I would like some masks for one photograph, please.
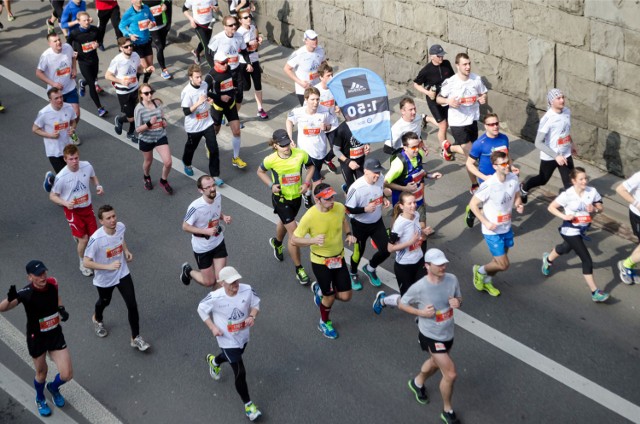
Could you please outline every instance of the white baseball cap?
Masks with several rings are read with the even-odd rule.
[[[230,266],[229,266],[222,268],[219,274],[219,280],[220,280],[228,284],[231,284],[238,280],[242,278],[241,276],[235,268]]]
[[[318,35],[314,30],[310,29],[309,29],[304,32],[304,39],[315,39],[319,36]]]
[[[426,263],[430,263],[434,265],[442,265],[450,262],[448,260],[442,251],[436,248],[431,248],[426,251],[424,259]]]

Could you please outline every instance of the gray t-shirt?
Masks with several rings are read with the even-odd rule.
[[[431,339],[444,342],[453,339],[454,335],[454,327],[453,310],[449,305],[449,298],[454,297],[461,297],[460,289],[458,279],[452,274],[446,273],[443,279],[440,283],[436,284],[429,282],[426,276],[421,279],[411,286],[401,299],[402,303],[418,309],[423,309],[428,305],[433,305],[437,313],[431,318],[419,317],[418,324],[419,329],[422,334]]]

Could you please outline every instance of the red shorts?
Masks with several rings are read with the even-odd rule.
[[[72,209],[64,208],[65,215],[71,229],[73,237],[82,238],[85,236],[91,236],[97,229],[97,225],[94,212],[91,205],[83,208],[76,208]]]

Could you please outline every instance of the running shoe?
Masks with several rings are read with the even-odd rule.
[[[245,413],[248,418],[253,422],[254,421],[262,415],[262,413],[261,413],[253,402],[249,403],[251,404],[245,406]]]
[[[313,205],[311,195],[303,195],[304,204],[306,209],[310,209]]]
[[[0,113],[4,113],[5,112],[5,108],[0,102]]]
[[[522,204],[527,204],[528,200],[528,192],[523,189],[523,183],[521,183],[519,187]]]
[[[277,260],[281,262],[284,260],[283,251],[283,247],[284,247],[282,243],[277,243],[276,239],[273,237],[269,239],[269,243],[273,250],[274,256]]]
[[[191,276],[190,274],[192,270],[192,267],[188,264],[190,263],[186,262],[182,264],[181,269],[180,278],[181,282],[185,285],[189,285],[191,280]]]
[[[53,172],[49,171],[45,174],[45,177],[43,183],[43,187],[46,192],[50,193],[53,186],[55,178],[55,174]]]
[[[305,270],[302,266],[296,268],[296,277],[298,280],[300,284],[305,285],[309,283],[310,279]]]
[[[161,178],[159,182],[163,189],[167,194],[172,195],[173,193],[173,189],[170,185],[167,180],[164,180],[164,182]]]
[[[343,183],[341,186],[342,191],[346,194],[348,193],[348,188],[346,183]]]
[[[82,143],[77,134],[75,133],[73,133],[70,138],[71,138],[72,144],[78,146],[82,144]]]
[[[465,222],[468,228],[472,228],[476,217],[472,210],[471,211],[470,205],[467,205],[465,209]]]
[[[83,276],[89,277],[93,275],[93,270],[90,269],[85,267],[82,263],[80,263],[79,268]]]
[[[479,184],[477,183],[475,183],[471,185],[469,192],[472,195],[478,190],[479,186]]]
[[[239,156],[237,157],[232,158],[232,165],[240,169],[242,169],[246,167],[247,165],[246,161],[245,163]]]
[[[104,322],[98,322],[95,318],[95,316],[92,316],[92,321],[94,325],[94,330],[97,336],[101,338],[107,337],[108,333],[108,332],[105,327],[103,323]]]
[[[378,315],[380,315],[382,311],[385,306],[384,301],[384,299],[386,295],[384,291],[379,291],[376,295],[375,299],[373,303],[373,311]]]
[[[161,77],[166,80],[169,80],[173,78],[172,76],[167,69],[163,69],[161,72]]]
[[[357,291],[363,290],[362,289],[362,285],[360,281],[359,280],[357,272],[352,274],[350,271],[349,276],[350,274],[351,286],[352,290]]]
[[[375,270],[371,271],[368,270],[368,266],[364,266],[362,270],[365,275],[369,278],[371,284],[376,287],[380,287],[381,285],[381,280],[379,279]]]
[[[319,307],[320,307],[322,299],[322,294],[318,283],[314,281],[311,285],[311,291],[313,292],[314,296],[314,302],[318,308]]]
[[[114,129],[117,135],[121,135],[123,131],[123,125],[121,121],[120,122],[120,117],[118,114],[114,119]]]
[[[104,90],[97,82],[94,84],[97,94],[100,94],[104,92]]]
[[[265,109],[260,109],[259,111],[258,109],[257,115],[259,118],[264,120],[268,119],[269,116],[268,115],[264,110]]]
[[[102,52],[106,51],[105,50],[105,48],[103,44],[100,44],[98,47],[98,49]]]
[[[498,289],[493,286],[492,282],[485,281],[484,284],[483,290],[487,292],[490,296],[496,297],[500,295],[501,293]]]
[[[441,144],[442,149],[441,150],[441,154],[443,158],[447,161],[453,161],[454,159],[454,155],[452,154],[450,149],[451,145],[449,141],[448,140],[444,140]]]
[[[410,389],[414,394],[418,403],[423,404],[427,404],[429,403],[429,399],[428,395],[424,386],[420,388],[419,389],[415,383],[415,381],[413,378],[408,381],[408,385]]]
[[[48,33],[51,33],[55,31],[55,24],[51,22],[49,18],[46,19],[46,24]]]
[[[138,144],[138,140],[137,136],[135,132],[127,132],[126,136],[132,143],[137,144]]]
[[[145,341],[140,335],[137,335],[130,343],[131,347],[136,348],[140,351],[143,352],[150,348],[150,344]]]
[[[460,420],[456,417],[456,415],[454,411],[450,411],[450,412],[443,411],[440,416],[441,420],[446,424],[460,424]]]
[[[8,14],[8,20],[9,22],[13,22],[15,20],[15,16],[12,14]]]
[[[53,383],[47,383],[46,386],[47,390],[51,393],[54,404],[59,408],[61,408],[65,406],[65,399],[61,394],[59,390],[56,390],[52,389],[51,384]]]
[[[548,252],[544,252],[542,256],[542,263],[541,270],[542,274],[546,276],[550,275],[550,269],[551,265],[548,260],[549,254]]]
[[[227,122],[225,117],[223,116],[221,120],[221,126],[226,126]]]
[[[320,320],[318,325],[318,329],[322,332],[324,336],[330,339],[335,339],[339,336],[338,335],[337,331],[333,328],[332,321],[322,322],[324,321]]]
[[[334,174],[339,174],[339,172],[332,160],[325,160],[324,162],[327,166],[330,171]]]
[[[213,177],[215,185],[219,187],[223,185],[224,183],[224,182],[220,177],[217,176]]]
[[[610,296],[609,293],[607,293],[599,289],[596,290],[596,291],[592,293],[592,300],[597,303],[601,303],[606,301]]]
[[[191,52],[193,59],[194,63],[196,64],[200,64],[200,55],[194,50],[191,51]]]
[[[216,381],[220,379],[220,375],[221,369],[219,365],[215,365],[215,355],[211,354],[208,354],[206,358],[207,363],[209,367],[209,372],[211,377]]]
[[[37,408],[40,415],[41,416],[46,417],[51,415],[51,410],[47,403],[45,398],[41,400],[37,398],[36,397],[35,403]]]
[[[81,97],[84,97],[86,93],[86,82],[84,79],[80,79],[79,81],[79,85],[80,89],[79,88],[79,93]]]
[[[188,176],[193,176],[194,174],[194,172],[192,166],[189,166],[185,165],[184,168],[184,173]]]
[[[473,283],[475,288],[479,291],[483,291],[484,289],[484,279],[485,275],[481,274],[479,271],[480,265],[474,265],[473,268]]]
[[[152,190],[153,188],[153,186],[152,181],[150,176],[143,176],[144,186],[145,189],[148,190]]]
[[[107,115],[108,113],[108,111],[104,108],[102,107],[98,109],[98,115],[99,117],[103,117]]]
[[[635,278],[634,278],[636,274],[635,269],[631,268],[628,268],[624,266],[624,261],[620,260],[622,261],[618,261],[617,265],[620,275],[619,273],[620,278],[624,284],[626,284],[630,285],[635,283]]]

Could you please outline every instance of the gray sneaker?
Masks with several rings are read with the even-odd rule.
[[[94,329],[97,336],[101,338],[107,337],[108,333],[108,332],[105,327],[103,323],[104,322],[98,322],[95,318],[95,316],[92,316],[92,321],[94,325]]]
[[[130,342],[131,347],[136,348],[140,351],[145,351],[150,348],[150,344],[148,344],[139,334],[135,339],[131,340],[131,344]]]

